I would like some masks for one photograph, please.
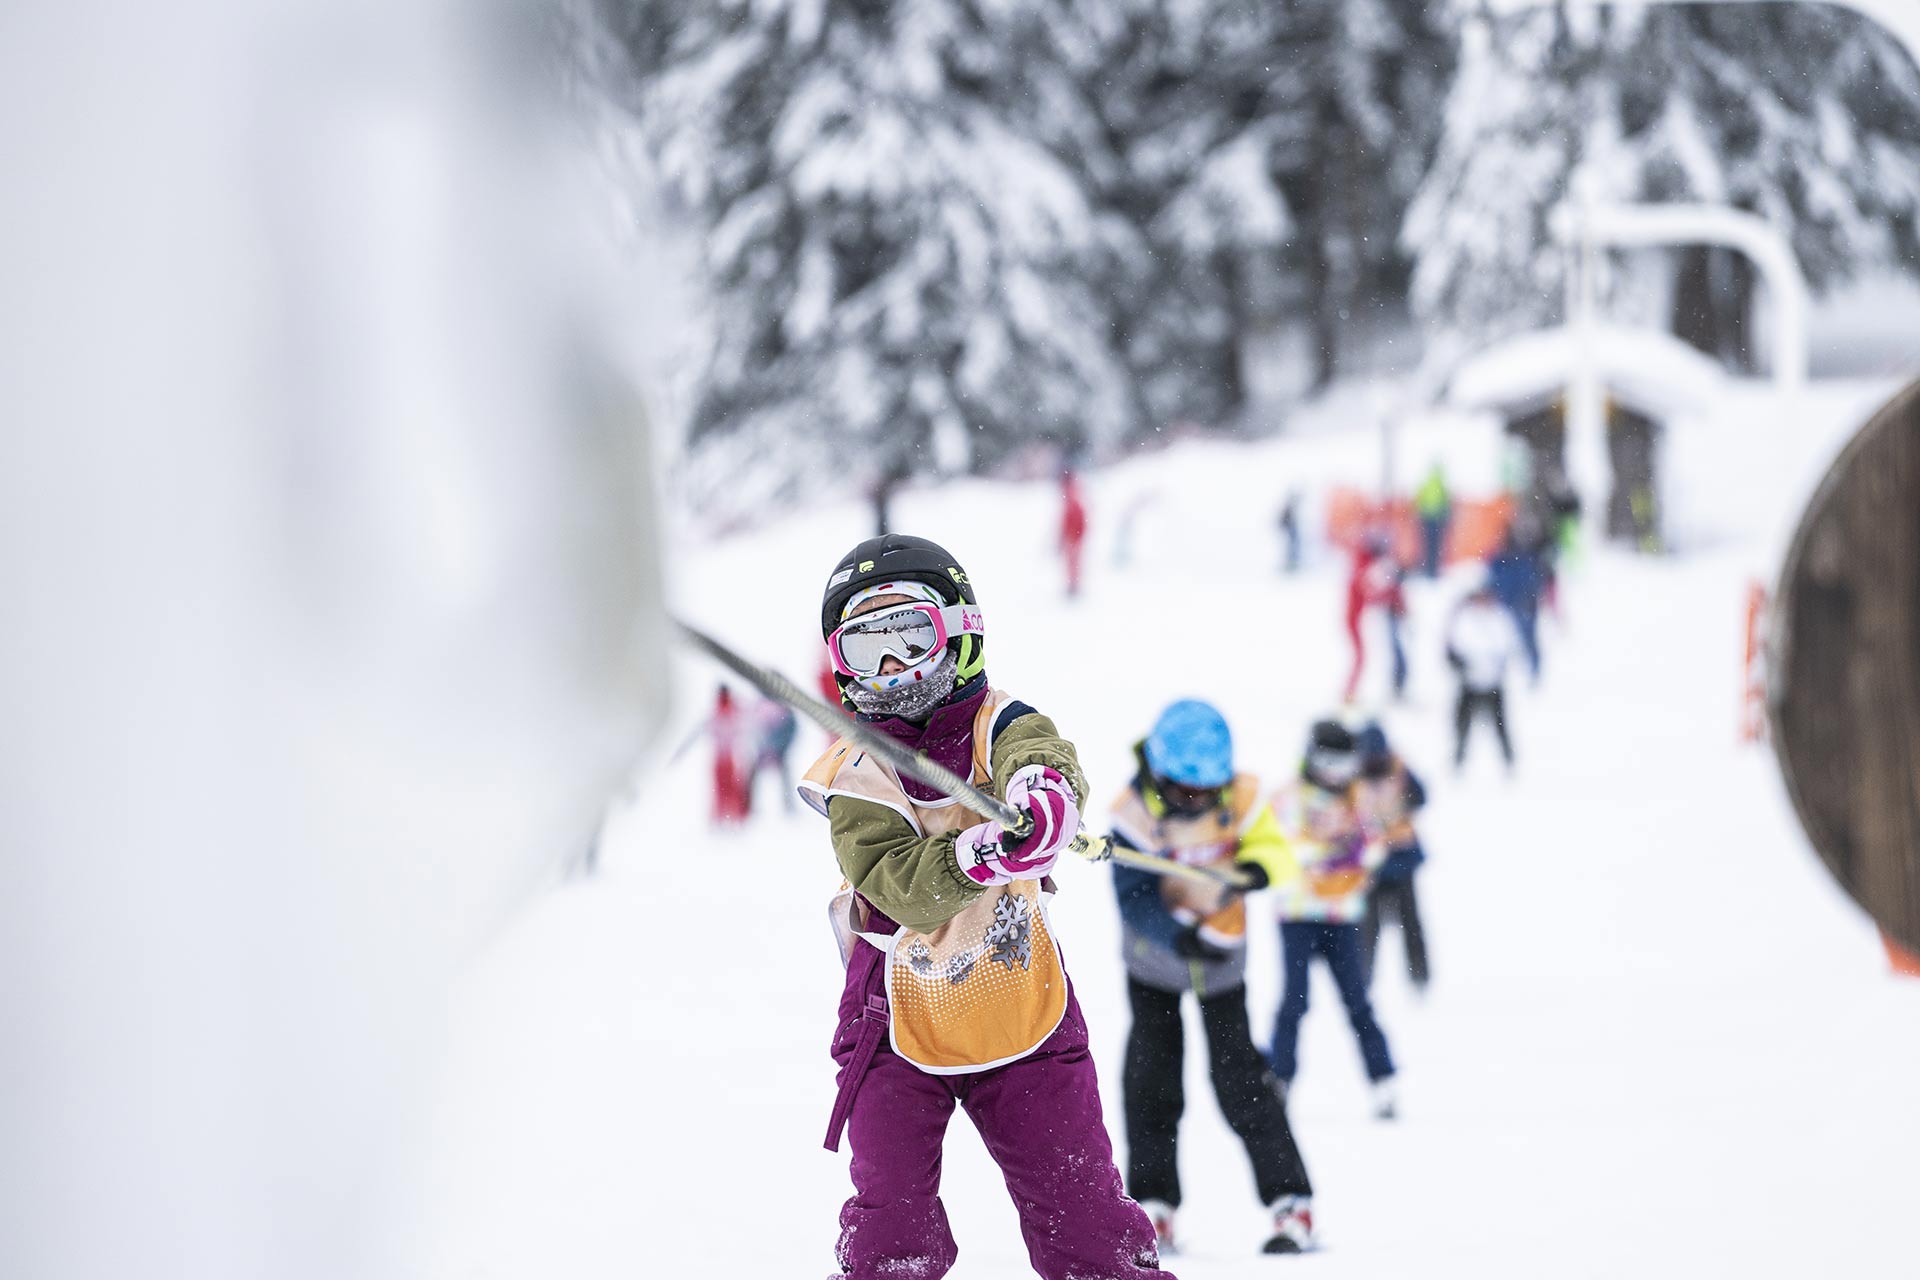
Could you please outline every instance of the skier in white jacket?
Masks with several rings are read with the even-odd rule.
[[[1471,724],[1482,710],[1491,718],[1506,763],[1511,768],[1514,756],[1506,724],[1504,683],[1507,666],[1524,652],[1524,643],[1508,610],[1499,602],[1489,585],[1483,582],[1457,606],[1447,631],[1447,660],[1459,677],[1460,683],[1455,712],[1456,745],[1455,768],[1463,763]]]

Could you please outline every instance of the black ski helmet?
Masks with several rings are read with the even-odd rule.
[[[843,555],[828,580],[821,605],[821,623],[823,640],[841,623],[841,616],[851,598],[864,589],[890,581],[908,579],[932,587],[948,605],[979,604],[969,578],[950,553],[932,541],[914,536],[889,533],[865,540]],[[963,683],[984,669],[983,638],[975,634],[949,640],[949,648],[956,653],[959,680]],[[836,676],[844,688],[845,677]]]
[[[1324,719],[1314,723],[1310,730],[1307,745],[1309,752],[1317,750],[1339,753],[1348,753],[1357,750],[1356,738],[1347,727],[1337,720]]]
[[[1307,746],[1301,766],[1301,776],[1309,780],[1315,780],[1322,766],[1340,760],[1348,761],[1357,768],[1358,761],[1356,740],[1351,731],[1338,720],[1324,719],[1315,723],[1309,732]]]

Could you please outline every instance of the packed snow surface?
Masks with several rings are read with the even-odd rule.
[[[1454,583],[1411,583],[1413,684],[1406,704],[1385,703],[1384,662],[1376,656],[1362,691],[1433,794],[1421,827],[1431,857],[1418,882],[1436,973],[1428,998],[1414,998],[1390,933],[1374,997],[1401,1069],[1402,1119],[1370,1120],[1358,1054],[1329,979],[1317,968],[1291,1115],[1313,1177],[1324,1252],[1299,1259],[1258,1257],[1267,1226],[1245,1160],[1214,1105],[1190,1009],[1181,1227],[1188,1250],[1165,1265],[1184,1280],[1254,1277],[1910,1276],[1920,1140],[1920,982],[1891,977],[1876,932],[1820,868],[1789,809],[1769,751],[1737,741],[1745,590],[1771,560],[1820,465],[1892,386],[1828,383],[1783,407],[1759,384],[1732,383],[1714,419],[1667,443],[1676,555],[1654,559],[1590,550],[1566,572],[1563,617],[1545,623],[1546,678],[1510,694],[1519,768],[1508,777],[1483,737],[1458,775],[1449,764],[1450,681],[1437,646]],[[820,818],[783,812],[772,778],[762,779],[753,826],[718,836],[706,827],[708,752],[699,746],[651,773],[608,825],[599,871],[532,906],[474,966],[454,1014],[433,1138],[432,1224],[421,1271],[438,1280],[606,1280],[661,1276],[827,1276],[848,1159],[820,1149],[834,1084],[827,1048],[841,976],[824,909],[839,881]],[[1053,485],[969,483],[904,493],[895,503],[897,525],[945,543],[979,584],[994,682],[1051,714],[1079,745],[1095,790],[1090,826],[1127,779],[1130,746],[1170,698],[1210,697],[1230,716],[1242,764],[1276,780],[1293,766],[1308,722],[1331,709],[1345,672],[1344,565],[1323,549],[1298,577],[1281,576],[1274,517],[1282,493],[1378,478],[1377,434],[1301,427],[1303,434],[1253,446],[1189,442],[1093,476],[1089,588],[1065,601],[1053,542],[1059,502]],[[732,539],[670,550],[671,586],[683,615],[811,685],[820,586],[841,551],[869,531],[864,508],[822,507]],[[1109,873],[1065,864],[1053,918],[1095,1038],[1110,1127],[1122,1143],[1117,1082],[1127,1018]],[[964,1117],[954,1118],[943,1188],[961,1254],[955,1280],[1030,1276],[1006,1192]],[[1279,999],[1276,931],[1254,929],[1248,995],[1260,1037]],[[679,660],[676,741],[703,715],[721,672],[691,655]],[[1439,421],[1405,431],[1412,469],[1480,437]],[[1114,562],[1127,510],[1136,510],[1127,563]],[[824,741],[803,727],[798,768]]]

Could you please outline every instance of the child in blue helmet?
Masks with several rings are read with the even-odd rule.
[[[1312,1247],[1311,1186],[1268,1067],[1252,1040],[1244,994],[1246,917],[1242,894],[1117,864],[1113,874],[1123,922],[1123,952],[1133,1015],[1122,1085],[1129,1153],[1126,1190],[1149,1211],[1162,1252],[1173,1249],[1173,1217],[1182,1197],[1176,1163],[1177,1129],[1183,1106],[1183,994],[1196,994],[1205,1030],[1211,1079],[1221,1111],[1247,1151],[1261,1200],[1274,1213],[1274,1231],[1263,1247],[1266,1253],[1296,1253]],[[1231,732],[1218,711],[1204,702],[1188,700],[1169,705],[1137,748],[1137,774],[1111,809],[1115,843],[1182,864],[1240,869],[1259,886],[1290,876],[1290,855],[1270,807],[1260,801],[1258,779],[1234,772]]]

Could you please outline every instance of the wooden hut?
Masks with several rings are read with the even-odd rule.
[[[1604,440],[1594,446],[1604,457],[1604,485],[1580,494],[1601,515],[1603,535],[1652,551],[1662,546],[1659,450],[1663,433],[1679,421],[1702,414],[1718,398],[1724,378],[1711,361],[1664,333],[1604,326],[1587,335],[1556,328],[1507,340],[1464,362],[1449,378],[1447,400],[1457,408],[1493,412],[1525,450],[1530,481],[1516,497],[1520,517],[1549,528],[1568,496],[1584,481],[1569,454],[1565,392],[1577,366],[1591,367],[1605,392]]]

